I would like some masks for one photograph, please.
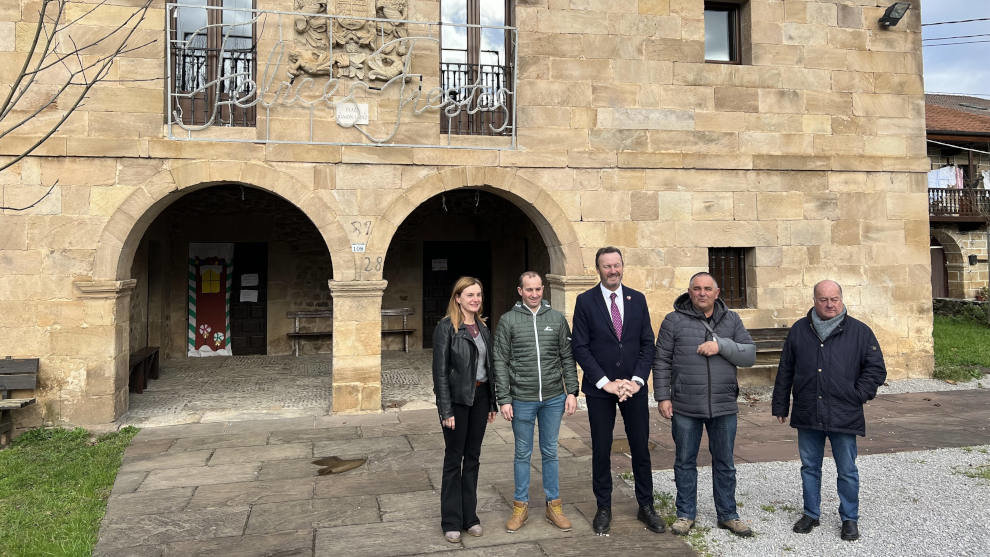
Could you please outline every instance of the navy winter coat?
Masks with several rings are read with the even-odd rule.
[[[793,393],[793,410],[790,423],[792,427],[860,435],[865,436],[864,404],[875,397],[878,388],[885,381],[886,371],[882,353],[875,335],[867,325],[847,315],[823,342],[813,327],[810,310],[808,315],[795,323],[789,331],[778,368],[772,400],[772,412],[774,416],[787,417]]]

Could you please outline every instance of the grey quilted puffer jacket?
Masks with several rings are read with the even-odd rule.
[[[684,292],[674,303],[674,311],[667,315],[661,325],[657,339],[654,366],[654,396],[657,401],[671,400],[674,413],[697,418],[709,418],[738,413],[737,399],[738,395],[737,367],[750,367],[755,361],[755,344],[736,313],[728,309],[720,298],[716,300],[710,325],[714,331],[714,335],[705,327],[705,316],[695,309],[688,294]],[[719,353],[709,358],[697,353],[698,345],[714,339],[719,344]]]

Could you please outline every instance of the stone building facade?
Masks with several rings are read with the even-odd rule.
[[[987,251],[990,244],[987,222],[990,216],[990,118],[985,114],[990,108],[990,101],[976,97],[956,95],[928,94],[926,98],[926,125],[930,166],[929,190],[932,280],[933,296],[938,297],[965,298],[984,297],[990,282]],[[946,174],[939,174],[939,169],[957,169],[961,183],[947,184]]]
[[[241,114],[249,125],[224,125],[231,104],[197,127],[195,96],[175,96],[181,66],[170,53],[182,28],[164,3],[155,0],[136,37],[157,42],[127,53],[113,66],[113,82],[101,84],[41,149],[1,174],[4,206],[19,208],[55,189],[32,209],[0,213],[0,355],[41,358],[39,405],[22,422],[106,423],[128,410],[128,352],[144,345],[162,346],[164,358],[186,358],[189,245],[199,242],[267,246],[258,267],[266,288],[263,353],[290,354],[288,310],[333,308],[333,337],[305,342],[305,351],[333,351],[333,411],[381,411],[381,350],[398,347],[396,338],[381,337],[381,308],[413,307],[414,349],[429,345],[439,299],[449,296],[452,272],[472,269],[488,278],[486,314],[499,315],[512,301],[517,274],[528,267],[546,273],[551,303],[569,315],[577,294],[595,284],[594,251],[606,244],[622,248],[626,263],[625,284],[645,292],[657,326],[693,273],[708,268],[714,253],[735,256],[742,318],[748,327],[787,326],[810,309],[812,284],[827,277],[842,282],[849,311],[873,326],[883,346],[891,378],[929,376],[932,370],[931,301],[919,12],[913,7],[898,26],[882,29],[877,22],[887,3],[874,0],[753,0],[729,3],[729,64],[707,46],[704,0],[518,0],[506,3],[499,64],[509,68],[498,103],[511,126],[486,136],[445,132],[456,126],[436,109],[493,89],[444,87],[437,37],[453,45],[436,23],[446,17],[442,0],[255,0],[263,18],[249,24],[255,45],[252,72],[269,100]],[[29,45],[38,1],[16,0],[0,8],[0,80],[9,84]],[[89,30],[113,28],[134,8],[113,0],[86,16]],[[0,141],[3,156],[13,156],[39,133],[33,124]],[[375,16],[404,24],[375,22],[375,33],[365,34],[356,18]],[[62,115],[57,104],[32,121],[38,126]],[[412,37],[427,37],[408,50],[393,47]],[[183,46],[196,49],[195,29]],[[344,108],[325,102],[347,96]],[[358,80],[378,88],[350,88]]]

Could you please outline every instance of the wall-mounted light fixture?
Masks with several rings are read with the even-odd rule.
[[[895,26],[904,16],[906,12],[911,6],[911,2],[895,2],[888,7],[881,18],[879,19],[879,23],[882,28],[887,28]]]
[[[978,262],[978,256],[975,254],[970,254],[969,253],[968,258],[969,265],[976,265]]]

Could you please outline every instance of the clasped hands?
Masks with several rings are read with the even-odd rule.
[[[641,388],[640,384],[631,380],[619,379],[607,383],[601,388],[605,391],[615,395],[619,398],[619,402],[623,402],[637,393]]]

